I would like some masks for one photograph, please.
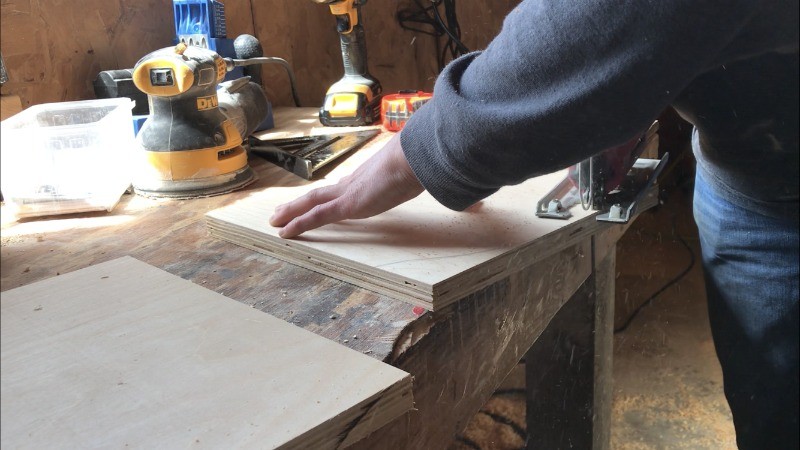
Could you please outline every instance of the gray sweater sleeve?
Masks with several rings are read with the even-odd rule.
[[[502,30],[484,51],[467,55],[449,63],[436,81],[433,99],[412,116],[400,136],[405,156],[421,183],[442,205],[460,211],[502,187],[566,167],[600,151],[622,143],[644,130],[697,75],[725,60],[760,2],[677,0],[595,0],[577,2],[561,0],[525,0],[506,17]]]

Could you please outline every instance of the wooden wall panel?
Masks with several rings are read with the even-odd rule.
[[[227,33],[230,38],[234,38],[241,34],[254,34],[254,26],[255,22],[252,13],[252,4],[251,0],[227,0],[223,2],[225,6]]]
[[[168,0],[87,0],[79,3],[62,0],[2,0],[1,48],[11,79],[3,87],[3,93],[20,95],[24,107],[39,103],[95,98],[90,84],[100,70],[130,67],[143,55],[153,50],[170,45],[173,38],[172,2]],[[343,70],[335,21],[327,7],[307,0],[225,0],[229,38],[245,33],[254,34],[261,42],[266,56],[286,58],[295,72],[300,98],[304,106],[320,105],[328,87],[342,76]],[[370,70],[381,82],[387,94],[402,89],[432,89],[437,73],[437,47],[433,38],[425,34],[402,29],[396,19],[397,12],[413,4],[413,0],[370,0],[363,8]],[[457,9],[464,42],[471,49],[483,49],[500,29],[504,17],[520,0],[458,0]],[[276,107],[292,105],[289,82],[284,69],[278,65],[268,65],[262,71],[267,95]]]
[[[147,52],[171,44],[174,33],[171,0],[87,0],[79,2],[64,0],[3,0],[0,12],[0,46],[10,79],[3,87],[3,94],[19,94],[24,107],[41,103],[94,98],[92,83],[98,72],[103,70],[130,67]]]
[[[471,51],[484,49],[500,30],[505,17],[521,0],[462,0],[457,2],[457,15],[462,33],[462,41]]]
[[[290,1],[282,2],[253,0],[253,15],[255,19],[255,35],[261,43],[266,56],[280,57],[288,61],[293,69],[298,84],[297,88],[302,104],[306,106],[319,105],[323,91],[321,80],[334,70],[338,49],[328,44],[337,37],[334,28],[334,21],[326,7],[314,4],[310,1]],[[267,65],[262,68],[262,75],[268,98],[276,105],[292,105],[289,80],[284,69],[279,65]],[[281,2],[280,8],[276,7]]]

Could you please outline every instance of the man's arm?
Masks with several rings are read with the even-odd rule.
[[[749,20],[759,2],[708,2],[692,0],[601,0],[576,2],[559,0],[525,0],[506,17],[502,30],[485,51],[465,56],[448,65],[437,80],[433,99],[412,116],[402,133],[402,147],[415,174],[430,193],[444,205],[458,211],[496,191],[499,187],[564,168],[604,149],[623,143],[645,129],[696,76],[725,61],[726,49]]]
[[[351,218],[365,218],[387,210],[418,195],[425,188],[443,205],[460,211],[502,187],[566,167],[604,149],[620,144],[646,128],[692,79],[724,59],[725,50],[750,17],[758,2],[707,2],[692,0],[601,0],[578,2],[558,0],[525,0],[509,14],[499,35],[484,51],[459,58],[446,67],[437,80],[433,98],[411,117],[401,134],[348,178],[278,208],[269,223],[284,228],[279,235],[289,238],[325,224]]]

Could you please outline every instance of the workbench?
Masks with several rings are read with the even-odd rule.
[[[435,313],[211,237],[204,222],[205,213],[231,203],[265,187],[303,185],[306,181],[252,155],[249,162],[260,178],[243,190],[224,195],[188,200],[157,200],[126,194],[111,213],[91,213],[15,221],[3,212],[0,290],[3,291],[128,255],[397,367],[412,374],[415,410],[356,444],[354,448],[445,449],[522,358],[526,360],[529,448],[607,448],[609,443],[615,244],[626,227],[607,224],[579,239],[554,241],[545,258]]]

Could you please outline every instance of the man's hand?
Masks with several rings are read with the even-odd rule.
[[[291,238],[324,225],[347,219],[357,219],[370,217],[386,211],[415,197],[424,191],[405,158],[400,143],[399,132],[384,147],[350,175],[341,179],[337,184],[316,189],[291,202],[278,206],[270,220],[271,226],[282,227],[278,235],[283,238]]]

